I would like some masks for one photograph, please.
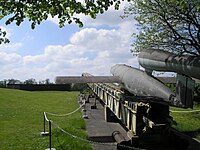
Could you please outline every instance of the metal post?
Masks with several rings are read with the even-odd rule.
[[[51,147],[52,141],[51,142],[52,138],[52,134],[51,127],[51,122],[52,124],[51,120],[47,121],[49,122],[49,136],[50,134],[49,139],[49,148],[45,150],[56,150],[56,149]]]
[[[44,117],[44,134],[45,132],[45,124],[46,120],[45,119],[45,115],[43,115]]]
[[[94,96],[94,106],[96,106],[96,96]]]
[[[45,126],[46,118],[45,117],[45,113],[43,113],[44,118],[43,119],[44,128],[44,132],[41,132],[40,135],[45,136],[49,135],[49,132],[46,132],[45,129],[46,129]]]
[[[94,97],[94,105],[91,106],[91,109],[97,109],[96,102],[96,98],[97,98],[95,94]]]
[[[84,119],[88,119],[88,116],[86,112],[87,112],[86,107],[86,103],[84,99],[83,110],[82,108],[83,113],[83,117]]]
[[[50,134],[49,139],[49,146],[50,150],[51,150],[51,121],[49,119],[49,136]]]

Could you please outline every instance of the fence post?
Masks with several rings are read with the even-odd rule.
[[[45,115],[45,111],[43,114],[44,119],[43,117],[44,130],[44,131],[39,134],[43,136],[48,136],[49,134],[49,132],[46,132],[45,129],[45,124],[46,120]]]
[[[50,150],[51,150],[51,121],[49,119],[49,136],[50,134],[49,139],[49,146]]]
[[[83,112],[83,116],[81,116],[85,119],[89,119],[88,118],[86,107],[86,103],[84,98],[83,108],[82,111]]]
[[[51,124],[52,123],[50,119],[48,122],[49,122],[49,148],[45,150],[56,150],[56,149],[51,147],[52,141],[52,137]]]

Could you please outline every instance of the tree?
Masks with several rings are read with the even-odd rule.
[[[36,80],[32,78],[30,79],[28,79],[24,81],[24,84],[37,84]]]
[[[51,84],[50,79],[45,79],[45,84]]]
[[[49,81],[51,80],[47,78],[47,79],[40,81],[39,80],[39,84],[53,84]]]
[[[6,31],[2,31],[1,27],[0,30],[0,44],[5,43],[9,43],[10,42],[6,37]]]
[[[1,19],[7,16],[10,17],[6,20],[5,24],[7,25],[11,23],[11,22],[15,22],[18,26],[27,18],[31,23],[31,28],[34,29],[36,25],[47,19],[49,16],[53,17],[57,16],[59,19],[59,23],[60,27],[64,26],[65,22],[72,23],[73,21],[79,25],[82,28],[83,24],[80,19],[77,16],[76,18],[77,14],[91,15],[91,18],[96,18],[97,13],[104,13],[104,11],[107,11],[110,6],[114,5],[116,10],[117,9],[119,8],[119,3],[124,0],[81,0],[83,1],[77,0],[8,0],[1,0],[0,3],[0,19]],[[5,32],[1,32],[1,29],[0,32],[0,42],[3,43],[7,43],[8,41],[5,37]]]
[[[131,52],[138,52],[144,49],[151,48],[155,48],[167,50],[175,52],[181,54],[186,53],[192,55],[200,55],[200,0],[186,0],[188,1],[180,0],[136,0],[131,3],[130,7],[126,8],[124,13],[125,13],[124,17],[128,16],[133,15],[138,23],[139,30],[140,30],[139,34],[134,34],[135,40],[133,44],[134,50]]]
[[[0,81],[0,88],[5,88],[6,86],[6,82],[4,81]]]
[[[31,28],[34,29],[37,24],[39,25],[42,21],[46,20],[49,16],[53,17],[57,16],[59,19],[59,23],[60,27],[64,26],[67,21],[70,25],[73,21],[81,27],[83,26],[83,24],[80,19],[77,17],[76,18],[77,14],[91,15],[90,16],[95,19],[97,14],[100,13],[104,13],[104,11],[107,11],[110,6],[114,5],[116,10],[119,9],[119,6],[122,0],[81,0],[83,1],[77,0],[8,0],[1,0],[0,3],[0,20],[8,16],[8,18],[5,23],[7,25],[13,22],[15,22],[18,26],[27,18],[31,23]],[[6,32],[1,30],[1,27],[0,29],[0,44],[5,43],[9,43],[9,40],[5,37],[6,33]]]
[[[7,85],[8,84],[20,84],[21,83],[20,80],[14,79],[9,79],[5,81]]]
[[[87,88],[87,84],[83,83],[75,83],[77,84],[72,84],[71,86],[71,90],[74,91],[81,91]]]

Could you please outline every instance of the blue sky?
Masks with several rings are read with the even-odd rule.
[[[11,43],[15,43],[20,42],[18,43],[23,43],[23,49],[19,50],[20,54],[25,55],[30,54],[34,55],[40,53],[46,45],[57,45],[55,44],[63,45],[70,42],[69,41],[69,40],[73,33],[82,29],[77,26],[78,25],[70,25],[66,24],[66,26],[62,28],[59,28],[58,24],[53,23],[55,22],[50,21],[46,21],[42,22],[39,26],[38,24],[35,29],[31,29],[31,23],[26,20],[19,26],[18,26],[14,23],[11,24],[7,26],[3,25],[6,19],[2,19],[0,23],[0,26],[4,26],[11,34],[10,38]]]
[[[137,58],[133,57],[130,51],[133,39],[130,34],[138,32],[132,18],[121,19],[120,17],[123,13],[123,5],[118,12],[111,8],[109,11],[102,15],[98,15],[96,19],[92,19],[87,16],[80,16],[80,17],[84,24],[84,28],[80,28],[75,24],[67,25],[61,29],[59,27],[57,18],[51,18],[39,25],[33,30],[32,30],[28,21],[23,22],[19,27],[13,23],[6,26],[4,24],[5,19],[0,21],[0,26],[6,30],[8,34],[7,35],[11,42],[8,44],[0,45],[0,72],[1,70],[0,80],[8,79],[12,78],[21,80],[22,81],[27,79],[34,78],[38,81],[47,79],[48,77],[52,82],[57,75],[80,75],[84,72],[88,72],[95,75],[110,75],[110,67],[115,64],[120,63],[124,63],[133,66],[138,67]]]

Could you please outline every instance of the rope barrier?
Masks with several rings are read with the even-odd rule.
[[[53,125],[58,129],[69,136],[74,138],[78,140],[79,140],[93,144],[103,145],[108,146],[117,146],[118,145],[122,147],[131,149],[136,150],[146,150],[144,149],[133,147],[132,147],[120,144],[114,143],[107,143],[97,142],[89,140],[82,138],[79,137],[68,132],[52,121],[52,125]]]
[[[47,115],[45,111],[44,113],[44,119],[48,122],[49,122],[49,118],[48,120]]]
[[[61,117],[71,115],[78,111],[80,108],[81,110],[81,107],[85,106],[85,100],[81,106],[80,104],[80,107],[73,111],[67,114],[57,114],[46,112],[42,113],[44,114],[44,132],[42,133],[48,133],[46,132],[45,131],[45,119],[48,123],[49,121],[49,136],[50,134],[49,141],[49,146],[51,150],[51,142],[52,136],[51,138],[52,130],[51,132],[52,128],[51,130],[52,127],[51,126],[53,125],[58,129],[69,136],[81,141],[87,142],[92,144],[96,144],[108,146],[116,146],[118,145],[122,147],[131,149],[136,150],[144,150],[146,149],[142,149],[128,146],[120,144],[114,143],[107,143],[97,142],[85,139],[72,134],[68,132],[62,128],[57,124],[52,121],[53,120],[48,119],[47,114],[49,115]]]
[[[47,114],[54,116],[67,116],[73,114],[79,110],[84,104],[85,106],[85,104],[84,102],[81,106],[80,104],[80,107],[73,111],[67,114],[55,114],[47,112],[45,112],[43,113],[44,119],[44,132],[41,132],[41,135],[49,135],[49,149],[52,150],[50,149],[54,150],[54,148],[51,148],[52,135],[50,134],[52,134],[52,130],[51,127],[53,123],[53,121],[49,119],[48,120]],[[49,132],[47,132],[45,131],[46,127],[45,128],[46,125],[45,124],[46,120],[49,124]]]
[[[186,111],[176,111],[170,110],[170,112],[175,113],[187,113],[200,112],[200,110],[196,110]]]
[[[47,115],[48,113],[48,115],[60,117],[68,116],[73,114],[79,110],[81,109],[81,106],[82,107],[86,104],[82,103],[84,104],[80,105],[80,107],[71,112],[66,114],[56,114],[48,112],[43,112]]]

